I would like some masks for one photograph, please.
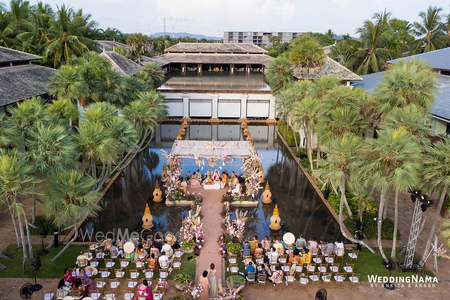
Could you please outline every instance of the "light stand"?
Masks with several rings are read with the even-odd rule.
[[[389,273],[389,279],[390,281],[391,275],[391,270],[395,268],[392,260],[388,260],[387,263],[384,259],[383,261],[383,264],[386,269],[388,269]],[[395,284],[389,281],[387,282],[383,284],[384,288],[388,289],[389,290],[394,290],[395,288]]]
[[[49,252],[48,250],[44,248],[44,237],[45,239],[47,235],[45,229],[42,229],[40,232],[41,238],[42,250],[38,253],[40,256],[44,256],[48,254]]]

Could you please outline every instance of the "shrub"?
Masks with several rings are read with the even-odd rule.
[[[277,124],[277,127],[280,132],[290,147],[294,147],[296,146],[294,136],[294,134],[291,128],[283,121],[279,121]],[[297,140],[298,143],[300,140],[300,136],[298,132],[296,132]]]
[[[377,217],[378,217],[376,213],[365,212],[363,215],[363,220],[364,226],[363,231],[365,235],[368,239],[377,239]],[[391,219],[387,218],[382,221],[381,239],[392,240],[393,236],[394,223]],[[354,216],[353,218],[349,218],[344,221],[345,224],[351,233],[353,233],[357,230],[356,227],[356,220],[358,220],[358,216]],[[400,239],[400,233],[401,232],[397,231],[397,239]]]
[[[335,212],[339,215],[340,195],[340,194],[336,195],[334,192],[330,192],[328,199],[327,199],[330,204]],[[346,194],[347,201],[353,214],[357,214],[358,212],[358,200],[351,195],[353,194],[347,193]],[[344,215],[348,215],[347,209],[345,204],[344,203],[343,213]]]
[[[195,241],[193,240],[188,242],[184,241],[182,244],[182,247],[187,250],[189,250],[193,248],[197,245]]]
[[[173,280],[178,283],[186,284],[187,282],[187,284],[191,282],[192,280],[191,276],[186,274],[177,274],[174,278]]]
[[[39,235],[40,233],[43,228],[47,235],[49,235],[53,234],[53,231],[55,227],[53,224],[52,220],[47,219],[43,216],[41,215],[37,215],[35,221],[34,225],[38,228],[34,228],[30,226],[29,227],[31,236],[32,235]],[[26,229],[24,225],[24,230],[26,233]]]
[[[447,196],[444,200],[443,205],[442,207],[447,209],[450,210],[450,198],[448,197]]]
[[[236,255],[240,253],[242,246],[240,243],[236,243],[228,242],[226,245],[227,252],[230,253],[234,254]]]

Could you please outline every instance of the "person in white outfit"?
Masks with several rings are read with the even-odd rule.
[[[166,242],[168,241],[164,241],[164,243],[162,247],[162,251],[166,253],[166,255],[170,258],[173,254],[173,250],[171,246]]]

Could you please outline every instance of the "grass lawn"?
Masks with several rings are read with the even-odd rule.
[[[41,267],[37,274],[38,278],[62,278],[64,268],[73,268],[75,265],[76,258],[79,254],[81,250],[87,249],[87,245],[71,245],[54,263],[49,261],[65,246],[60,244],[59,248],[53,248],[49,249],[49,254],[40,257],[41,259]],[[28,260],[25,273],[22,272],[22,248],[16,250],[17,246],[15,244],[12,244],[2,253],[12,258],[9,259],[0,258],[0,262],[8,267],[6,270],[0,270],[0,278],[34,278],[34,270],[31,264],[34,260]],[[33,249],[35,254],[41,250],[42,245],[34,245]]]
[[[354,273],[360,274],[360,281],[368,281],[368,275],[389,276],[389,272],[384,266],[382,262],[382,255],[377,253],[373,254],[367,249],[363,249],[359,254],[356,264],[353,260],[352,264],[355,264],[354,269]],[[392,276],[396,276],[403,277],[418,274],[411,272],[403,272],[398,268],[392,271]],[[337,261],[340,265],[340,271],[343,272],[342,268],[347,264],[345,263],[350,263],[348,255],[349,251],[346,251],[344,258]],[[243,261],[239,255],[237,259],[239,268],[239,272],[245,274],[245,267]],[[232,274],[230,273],[228,260],[225,264],[226,268],[227,268],[225,273],[226,277],[230,276]],[[435,275],[429,270],[425,270],[425,274],[433,276]],[[390,254],[391,249],[385,248],[384,250],[387,255]],[[398,248],[398,253],[400,250]]]

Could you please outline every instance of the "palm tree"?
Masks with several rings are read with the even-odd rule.
[[[293,45],[289,55],[289,58],[295,69],[304,69],[309,76],[311,68],[312,70],[321,66],[325,63],[326,57],[322,46],[308,34],[304,34],[291,42]]]
[[[27,30],[31,31],[35,27],[29,20],[30,10],[30,6],[28,1],[16,0],[10,0],[10,10],[7,15],[10,20],[7,28],[13,33],[17,34]]]
[[[427,147],[425,159],[423,168],[424,180],[431,193],[435,195],[440,195],[436,212],[430,232],[426,244],[423,259],[425,259],[430,249],[431,242],[434,236],[435,231],[444,200],[448,195],[448,190],[450,183],[450,144],[448,140],[440,141],[436,143],[431,147]]]
[[[125,103],[123,96],[123,80],[121,76],[117,71],[110,69],[105,74],[103,79],[95,82],[95,92],[91,92],[91,98],[95,101],[106,101],[109,103]]]
[[[292,111],[291,111],[293,123],[301,127],[305,133],[306,139],[307,150],[308,158],[310,164],[311,170],[314,170],[312,154],[312,141],[314,137],[316,132],[315,130],[318,123],[320,111],[320,104],[318,98],[307,97],[301,101],[295,102],[292,106]]]
[[[86,98],[89,92],[88,87],[80,72],[78,72],[77,67],[72,66],[68,65],[64,65],[59,68],[51,79],[49,86],[51,89],[50,94],[55,96],[59,99],[67,99],[73,102],[73,103],[77,103],[80,99]]]
[[[6,150],[0,149],[0,201],[8,206],[12,219],[15,231],[18,247],[21,243],[23,252],[23,263],[22,267],[25,272],[25,265],[28,257],[26,249],[25,235],[23,231],[23,226],[27,221],[26,217],[24,217],[24,208],[18,197],[20,195],[30,195],[32,192],[30,185],[37,181],[33,175],[33,170],[32,166],[28,165],[25,161],[18,153],[17,149],[11,150]],[[33,252],[28,226],[27,229],[29,254],[29,258],[33,258]],[[16,217],[17,217],[19,227],[17,230]]]
[[[12,46],[14,42],[14,39],[9,36],[12,34],[11,28],[8,28],[8,14],[0,8],[0,46],[7,47]]]
[[[140,63],[140,57],[146,53],[146,51],[150,53],[153,49],[151,38],[141,33],[134,33],[136,34],[131,34],[128,36],[126,41],[127,45],[127,52],[131,55],[137,58],[139,65]]]
[[[272,90],[273,94],[275,94],[291,85],[293,80],[293,75],[292,66],[289,60],[285,58],[277,58],[270,61],[269,62],[265,71],[266,79]]]
[[[149,62],[143,66],[141,71],[145,72],[148,76],[151,86],[152,89],[156,89],[161,86],[164,80],[165,76],[164,72],[161,67],[154,62]]]
[[[347,131],[342,137],[335,137],[326,145],[324,149],[327,153],[327,158],[321,161],[323,167],[316,171],[315,175],[322,178],[327,183],[331,184],[335,191],[340,191],[341,197],[339,208],[339,223],[342,235],[350,241],[364,245],[373,253],[374,253],[373,249],[361,242],[346,234],[343,223],[343,208],[344,202],[347,202],[345,194],[347,183],[353,175],[353,170],[352,170],[354,162],[357,158],[358,153],[364,144],[361,138]],[[348,213],[350,213],[349,207],[348,209]]]
[[[396,56],[401,56],[404,52],[411,53],[411,47],[414,41],[413,30],[413,25],[409,22],[405,20],[393,19],[389,19],[389,27],[393,34],[393,38],[396,43],[395,43],[394,47],[397,48],[398,52]]]
[[[96,216],[100,208],[97,200],[99,193],[93,190],[95,181],[84,174],[74,170],[62,172],[53,177],[48,188],[46,200],[43,205],[43,211],[47,217],[53,219],[55,226],[62,228],[70,225],[74,225],[75,235],[66,245],[51,261],[55,261],[78,237],[78,229],[82,222],[88,218]]]
[[[414,22],[414,34],[419,38],[416,40],[417,44],[415,49],[415,53],[427,52],[432,51],[446,47],[445,39],[444,24],[440,22],[442,19],[441,15],[442,9],[435,6],[434,7],[430,5],[425,13],[424,11],[419,13],[419,17],[421,18],[421,22]]]
[[[29,136],[30,132],[37,126],[41,124],[48,124],[49,120],[49,116],[44,104],[44,100],[39,97],[34,97],[17,104],[17,106],[9,110],[11,116],[9,119],[11,123],[20,135],[26,140]]]
[[[87,45],[93,43],[91,40],[85,37],[88,26],[82,23],[82,16],[77,16],[72,7],[66,7],[64,4],[59,6],[55,15],[55,19],[51,23],[49,30],[49,41],[46,46],[47,49],[45,53],[48,58],[53,58],[53,63],[54,67],[58,66],[63,59],[68,64],[71,60],[72,56],[82,56],[84,52],[88,50]]]
[[[73,126],[72,125],[73,120],[77,120],[79,117],[79,113],[77,107],[74,103],[67,99],[58,99],[60,100],[55,100],[49,105],[47,107],[48,112],[52,115],[56,115],[59,120],[63,119],[67,120],[69,126]]]
[[[450,219],[448,218],[447,218],[443,221],[441,229],[441,237],[444,239],[446,247],[450,248]]]
[[[378,212],[378,246],[384,260],[388,260],[383,250],[381,242],[381,227],[386,204],[386,193],[389,188],[394,187],[395,191],[395,214],[393,240],[394,244],[396,242],[398,215],[398,192],[410,188],[414,188],[419,182],[418,174],[420,166],[419,162],[422,149],[414,140],[413,136],[403,127],[395,128],[388,127],[378,131],[378,139],[371,139],[367,140],[368,147],[363,148],[361,158],[355,167],[358,169],[358,175],[367,186],[372,186],[380,191],[380,198]],[[396,256],[394,251],[392,257]],[[395,250],[395,244],[392,248]]]
[[[410,104],[416,105],[418,109],[422,111],[426,114],[434,100],[434,95],[436,91],[435,85],[437,82],[437,74],[432,70],[430,66],[422,61],[413,58],[407,61],[401,61],[389,68],[384,75],[382,80],[376,89],[375,94],[379,102],[379,112],[383,121],[385,115],[391,111],[395,107],[404,107]]]
[[[21,139],[20,135],[8,119],[7,121],[4,113],[0,114],[0,147],[5,147],[5,148],[9,147],[13,145],[18,145],[20,144],[22,139]]]
[[[390,40],[390,31],[387,23],[391,14],[385,12],[382,14],[375,14],[374,21],[366,20],[357,32],[360,36],[361,41],[357,51],[350,56],[349,59],[348,64],[358,66],[355,73],[364,75],[381,71],[385,68],[387,60],[392,59],[395,54],[387,47]]]

